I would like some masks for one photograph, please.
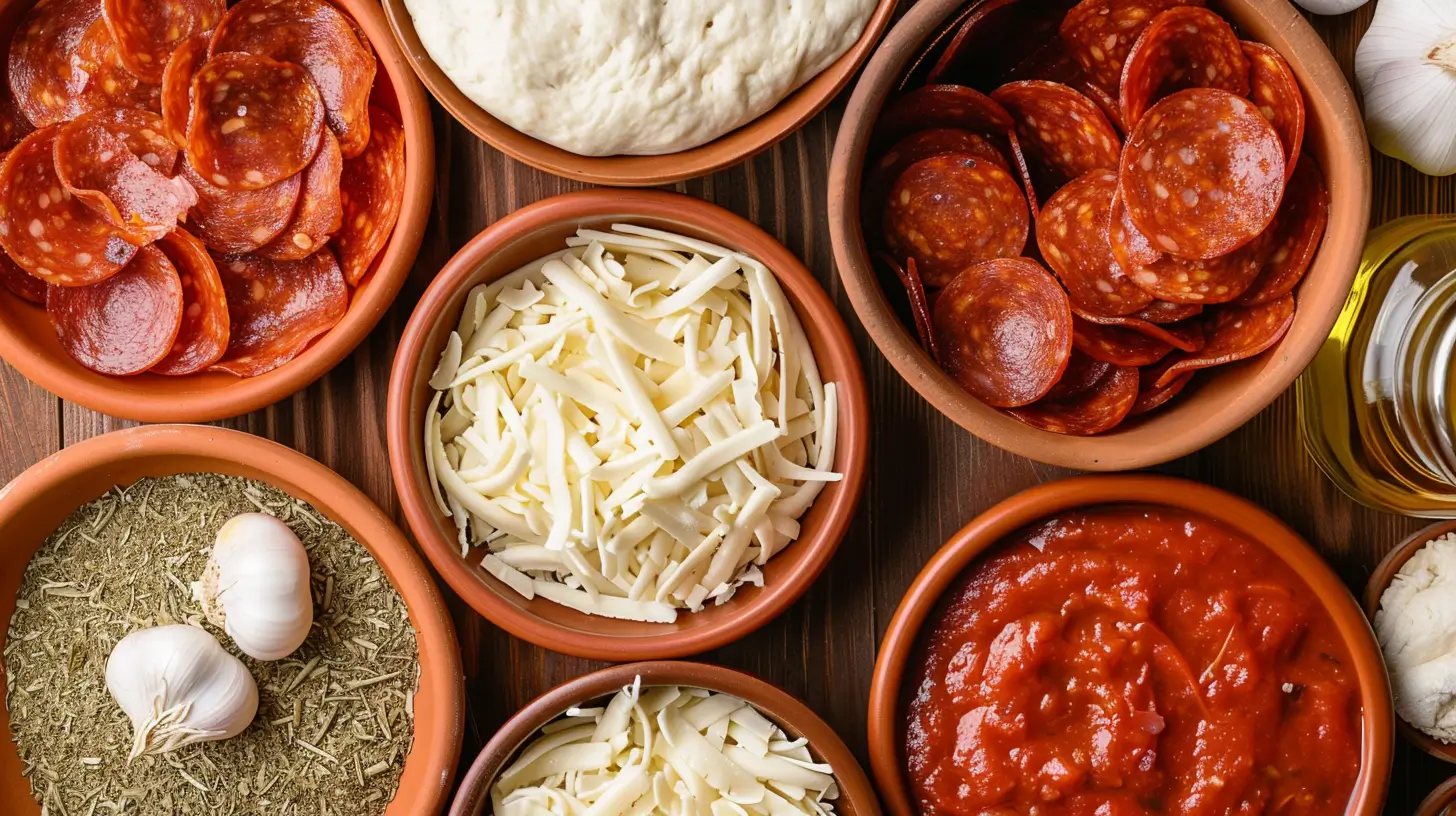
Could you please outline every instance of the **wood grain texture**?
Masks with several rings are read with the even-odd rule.
[[[825,717],[864,760],[865,705],[876,644],[907,585],[945,538],[984,509],[1020,490],[1070,473],[1018,458],[980,442],[938,414],[903,382],[867,340],[835,278],[825,215],[827,165],[844,98],[773,149],[741,165],[674,189],[724,205],[758,223],[797,253],[816,274],[848,322],[865,365],[873,408],[869,481],[857,517],[832,566],[799,603],[755,636],[700,658],[754,672],[783,686]],[[479,141],[435,109],[438,158],[436,206],[414,273],[389,315],[348,360],[309,388],[276,406],[222,424],[289,444],[342,473],[402,523],[389,475],[383,431],[387,379],[397,341],[414,302],[450,254],[492,221],[543,197],[583,187],[514,163]],[[1323,552],[1350,586],[1358,590],[1380,555],[1423,522],[1373,512],[1354,504],[1323,478],[1299,441],[1294,398],[1289,393],[1237,432],[1203,451],[1158,469],[1228,489],[1276,512]],[[595,667],[591,662],[558,655],[507,637],[451,596],[462,644],[471,704],[463,768],[495,727],[524,703],[551,686]],[[7,368],[0,369],[0,482],[61,447],[128,424],[62,403]],[[1456,211],[1456,182],[1427,177],[1384,157],[1375,157],[1374,223],[1402,215]],[[1388,813],[1406,813],[1452,769],[1402,744],[1398,749]],[[1374,5],[1354,14],[1313,21],[1350,78],[1357,41],[1368,25]]]

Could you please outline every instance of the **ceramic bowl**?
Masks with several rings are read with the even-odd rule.
[[[888,811],[897,816],[916,814],[904,771],[904,706],[909,692],[902,684],[922,632],[946,592],[978,557],[1024,526],[1063,511],[1097,505],[1127,503],[1173,507],[1206,516],[1262,543],[1298,572],[1329,613],[1351,653],[1360,689],[1363,737],[1360,769],[1346,814],[1350,816],[1375,816],[1381,812],[1388,786],[1393,750],[1393,717],[1390,691],[1381,653],[1364,615],[1346,587],[1316,551],[1280,520],[1255,504],[1213,487],[1172,477],[1139,474],[1079,477],[1045,484],[1022,492],[990,508],[952,536],[916,577],[894,614],[880,648],[872,680],[868,719],[868,737],[872,770]]]
[[[409,274],[424,233],[432,199],[434,179],[434,147],[428,97],[391,34],[378,4],[372,0],[338,0],[337,4],[353,17],[372,45],[377,57],[378,71],[371,101],[399,117],[406,134],[405,192],[399,219],[391,239],[351,298],[350,308],[342,321],[291,362],[261,376],[244,379],[221,373],[203,373],[176,378],[147,374],[124,378],[104,376],[84,368],[64,351],[43,308],[27,303],[0,288],[0,356],[32,381],[64,399],[102,413],[145,422],[206,422],[240,415],[266,407],[308,386],[350,354],[385,314]],[[0,0],[0,43],[7,43],[21,14],[32,5],[31,0]]]
[[[1444,816],[1452,805],[1456,803],[1456,777],[1453,777],[1440,785],[1419,804],[1413,816]]]
[[[731,132],[697,148],[664,155],[590,157],[572,153],[522,133],[493,117],[463,93],[431,58],[421,42],[404,0],[383,0],[385,11],[409,62],[437,100],[467,129],[506,155],[541,170],[570,179],[597,184],[620,186],[657,186],[706,175],[759,154],[795,131],[826,107],[847,84],[868,57],[888,25],[897,4],[895,0],[880,0],[859,39],[844,55],[766,113]]]
[[[115,487],[145,478],[197,472],[226,474],[263,481],[309,504],[347,530],[372,555],[404,601],[417,632],[420,666],[418,689],[414,699],[415,729],[413,746],[404,764],[399,790],[385,816],[434,816],[448,799],[463,736],[464,690],[459,648],[448,611],[424,563],[386,515],[347,480],[312,459],[273,442],[239,432],[211,427],[158,425],[116,431],[71,446],[32,466],[0,492],[0,581],[0,621],[9,621],[15,609],[15,597],[32,554],[73,511]],[[13,740],[0,739],[0,812],[17,816],[36,816],[43,811],[31,798]],[[0,709],[0,733],[9,733],[8,714]]]
[[[685,656],[721,646],[754,631],[791,605],[823,570],[847,530],[863,486],[868,440],[868,411],[866,390],[855,349],[842,320],[812,274],[784,247],[755,225],[721,208],[690,197],[665,192],[602,189],[556,196],[515,212],[480,233],[446,264],[420,301],[401,338],[389,386],[387,433],[392,474],[408,521],[423,550],[448,584],[480,614],[518,637],[559,652],[612,662]],[[801,537],[766,564],[764,588],[742,587],[727,603],[680,615],[676,624],[639,623],[586,615],[540,598],[528,601],[476,565],[484,551],[477,549],[470,560],[462,559],[453,522],[441,513],[432,494],[422,450],[424,419],[433,391],[427,385],[472,288],[562,248],[579,227],[604,228],[615,222],[627,222],[678,232],[742,251],[762,261],[777,276],[807,332],[824,380],[839,383],[839,428],[834,467],[845,479],[828,484],[801,521]]]
[[[581,706],[606,698],[640,677],[643,687],[672,685],[697,687],[732,695],[748,702],[785,731],[790,738],[806,738],[814,758],[833,767],[841,796],[833,802],[835,812],[844,816],[879,816],[881,810],[872,787],[851,751],[830,726],[806,706],[777,687],[751,675],[717,666],[686,662],[660,661],[613,666],[565,683],[535,699],[499,728],[468,770],[448,816],[481,816],[488,812],[491,786],[520,750],[541,728],[574,706]]]
[[[861,182],[874,124],[912,62],[956,19],[966,0],[921,0],[896,24],[867,66],[848,104],[834,149],[829,178],[829,220],[834,253],[848,297],[871,338],[902,377],[938,410],[978,437],[1015,454],[1064,467],[1102,471],[1134,469],[1170,461],[1216,441],[1253,417],[1293,383],[1326,339],[1352,283],[1367,229],[1371,197],[1370,154],[1353,93],[1319,36],[1287,0],[1225,0],[1216,6],[1246,37],[1269,44],[1288,59],[1308,98],[1304,150],[1317,159],[1328,183],[1332,205],[1323,245],[1298,292],[1295,324],[1279,345],[1252,361],[1202,373],[1189,392],[1168,408],[1095,437],[1069,437],[1032,428],[970,396],[936,365],[890,305],[873,268],[861,223]]]

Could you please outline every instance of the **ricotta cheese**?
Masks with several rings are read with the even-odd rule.
[[[433,60],[463,93],[492,115],[517,130],[571,152],[586,156],[666,154],[702,145],[762,115],[845,53],[859,38],[877,0],[464,0],[405,0],[421,41]]]
[[[1456,743],[1456,536],[1448,534],[1425,544],[1404,564],[1381,597],[1380,608],[1373,618],[1374,628],[1383,651],[1391,679],[1396,711],[1408,724],[1443,742]]]

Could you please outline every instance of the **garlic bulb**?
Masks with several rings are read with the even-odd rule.
[[[250,513],[231,518],[220,530],[200,582],[194,583],[194,594],[201,603],[208,621],[223,629],[245,654],[260,660],[278,660],[302,646],[314,621],[308,556],[301,542],[284,523],[269,515]]]
[[[210,633],[197,627],[179,624],[137,630],[120,641],[109,656],[106,669],[106,687],[134,725],[134,739],[128,760],[144,754],[164,754],[194,743],[226,739],[241,733],[252,721],[258,709],[258,687],[244,664],[224,649]]]
[[[1338,15],[1352,11],[1366,4],[1369,0],[1295,0],[1296,4],[1307,11],[1319,15]]]
[[[1372,143],[1378,151],[1407,162],[1421,172],[1439,176],[1456,173],[1456,3],[1449,0],[1380,0],[1372,23],[1357,49],[1355,69],[1364,99],[1366,125]]]

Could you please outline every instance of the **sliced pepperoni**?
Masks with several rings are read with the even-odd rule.
[[[1119,100],[1101,87],[1087,80],[1083,80],[1077,87],[1090,99],[1094,101],[1111,124],[1123,135],[1128,131],[1122,117]]]
[[[210,51],[211,55],[234,51],[252,53],[303,66],[318,88],[327,111],[327,123],[338,138],[344,156],[349,159],[362,153],[370,139],[369,99],[376,72],[376,60],[373,52],[357,34],[354,23],[341,11],[323,0],[244,0],[231,8],[215,32]]]
[[[1072,86],[1080,86],[1085,80],[1084,74],[1063,41],[1054,35],[1013,68],[1007,75],[1008,82],[1028,80],[1040,80],[1060,83]]]
[[[201,242],[184,230],[175,230],[162,238],[156,245],[167,257],[177,271],[182,292],[183,306],[180,326],[171,348],[165,357],[150,368],[151,373],[169,376],[180,376],[198,372],[217,362],[229,345],[229,316],[227,302],[221,279],[214,262]]]
[[[1029,208],[1030,213],[1033,220],[1040,216],[1039,198],[1035,181],[1032,176],[1025,152],[1014,130],[1006,134],[1008,140],[1009,152],[1012,164],[1020,180]]]
[[[1090,81],[1109,94],[1118,94],[1126,59],[1137,39],[1156,16],[1167,9],[1182,5],[1202,5],[1201,0],[1083,0],[1067,13],[1060,24],[1060,36]]]
[[[1074,342],[1074,347],[1065,370],[1056,384],[1042,399],[1048,401],[1062,401],[1088,392],[1098,384],[1112,367],[1111,363],[1094,358],[1077,349]]]
[[[877,259],[890,268],[900,282],[905,291],[920,344],[933,358],[939,359],[932,326],[931,310],[924,287],[912,258],[908,259],[906,264],[902,265],[890,254],[884,251],[877,253]]]
[[[1270,302],[1292,292],[1307,272],[1322,240],[1328,221],[1330,205],[1329,196],[1322,175],[1311,158],[1306,154],[1301,159],[1289,184],[1280,211],[1271,227],[1272,246],[1263,270],[1250,288],[1238,301],[1242,305],[1256,305]]]
[[[1249,97],[1278,133],[1285,150],[1287,173],[1292,174],[1299,161],[1305,129],[1306,115],[1304,98],[1297,80],[1287,61],[1273,47],[1260,43],[1244,41],[1242,47],[1250,64]]]
[[[1193,378],[1196,372],[1187,371],[1159,387],[1158,383],[1166,369],[1171,362],[1140,369],[1140,391],[1129,415],[1136,416],[1148,413],[1164,405],[1179,395]]]
[[[230,191],[213,186],[199,174],[184,160],[181,175],[192,185],[199,199],[189,216],[190,227],[210,249],[223,254],[243,254],[257,250],[275,239],[291,222],[299,200],[303,176],[299,174],[259,190],[245,191]]]
[[[1073,343],[1075,348],[1092,358],[1123,366],[1139,367],[1153,364],[1164,358],[1174,350],[1172,345],[1138,332],[1113,326],[1100,325],[1074,318]]]
[[[1184,351],[1196,351],[1204,345],[1203,331],[1199,323],[1191,321],[1167,325],[1161,325],[1140,316],[1148,313],[1150,309],[1159,305],[1157,301],[1148,308],[1132,315],[1114,317],[1095,314],[1073,308],[1080,321],[1101,326],[1121,328],[1142,334],[1152,339]],[[1194,306],[1194,315],[1202,310],[1202,306]]]
[[[1223,90],[1241,97],[1249,93],[1249,64],[1239,39],[1227,22],[1214,12],[1196,6],[1181,6],[1161,12],[1143,31],[1127,56],[1119,88],[1123,121],[1131,128],[1135,128],[1152,105],[1172,93],[1191,88],[1209,88]]]
[[[959,85],[938,84],[922,86],[900,96],[889,105],[882,115],[877,126],[883,139],[896,140],[916,131],[934,128],[952,128],[987,133],[1004,133],[1013,129],[1013,122],[1008,112],[998,103],[981,92]]]
[[[343,164],[343,159],[337,140],[330,131],[325,131],[323,147],[302,175],[302,187],[299,202],[290,222],[270,243],[258,250],[258,254],[274,260],[298,260],[320,249],[341,227],[343,211],[340,180]]]
[[[193,79],[191,97],[196,103],[189,122],[187,152],[190,163],[212,185],[229,190],[257,190],[279,182],[303,170],[319,150],[324,123],[324,107],[316,86],[297,65],[247,53],[223,53],[211,58]]]
[[[954,153],[969,155],[1000,165],[1010,173],[1011,168],[1002,148],[985,135],[956,128],[933,128],[912,133],[897,142],[883,154],[868,168],[864,197],[866,204],[866,224],[873,224],[882,214],[883,204],[896,179],[913,163],[932,156]]]
[[[125,231],[107,221],[65,190],[55,171],[54,146],[59,128],[52,126],[31,133],[0,163],[0,243],[15,262],[32,275],[57,286],[84,286],[97,283],[117,273],[136,254],[138,246]]]
[[[179,44],[171,54],[164,70],[161,88],[161,109],[166,134],[178,145],[186,145],[188,122],[191,110],[191,91],[193,78],[206,60],[210,34],[203,33],[195,35]]]
[[[140,107],[155,111],[160,109],[160,84],[142,80],[126,68],[121,59],[110,31],[104,19],[96,19],[89,27],[78,46],[71,65],[86,77],[84,89],[77,100],[81,111],[110,107]]]
[[[357,285],[368,273],[377,257],[387,244],[402,207],[405,187],[405,140],[403,128],[392,115],[377,107],[370,107],[371,135],[369,144],[363,153],[344,162],[341,180],[343,223],[331,242],[345,277],[351,286]]]
[[[1056,35],[1056,24],[1076,0],[988,0],[975,8],[958,27],[955,35],[929,72],[927,82],[932,83],[952,81],[957,78],[984,78],[991,81],[993,87],[1023,64]]]
[[[1186,259],[1168,254],[1153,263],[1142,267],[1131,274],[1132,280],[1140,287],[1162,301],[1183,304],[1215,304],[1233,301],[1246,292],[1258,276],[1272,250],[1272,231],[1266,230],[1249,243],[1225,255],[1205,260]]]
[[[298,356],[313,339],[329,331],[343,318],[349,303],[348,287],[331,252],[321,251],[297,261],[275,261],[250,255],[221,257],[215,260],[225,290],[230,321],[229,346],[222,360],[211,368],[242,377],[258,376],[278,368]]]
[[[154,113],[136,109],[102,109],[88,113],[60,127],[55,143],[55,172],[67,191],[113,224],[125,230],[135,243],[148,244],[176,228],[179,221],[197,201],[197,194],[186,180],[174,175],[178,150],[162,133],[162,120]]]
[[[1203,306],[1199,304],[1179,304],[1162,301],[1155,301],[1133,316],[1142,320],[1155,324],[1165,324],[1176,323],[1193,317],[1203,312]]]
[[[14,32],[8,57],[8,79],[16,104],[33,125],[44,126],[67,120],[84,111],[82,98],[90,77],[78,63],[80,45],[92,24],[100,19],[100,0],[39,0],[21,17]]]
[[[1136,312],[1151,303],[1153,297],[1133,282],[1114,258],[1108,239],[1107,221],[1110,207],[1117,185],[1117,175],[1108,171],[1095,170],[1062,187],[1043,207],[1036,225],[1037,242],[1043,256],[1066,288],[1075,307],[1100,314],[1121,315]]]
[[[1038,80],[1027,80],[1003,85],[991,94],[1012,116],[1019,139],[1035,169],[1059,182],[1077,178],[1095,170],[1117,170],[1121,140],[1116,130],[1093,101],[1068,85]]]
[[[26,135],[33,131],[33,127],[25,114],[16,103],[7,81],[0,81],[0,151],[9,151]]]
[[[164,69],[173,50],[178,44],[192,35],[211,30],[220,22],[226,7],[225,0],[102,0],[102,13],[115,44],[119,61],[134,75],[153,84],[162,82]]]
[[[1164,255],[1161,251],[1153,247],[1150,241],[1132,222],[1122,199],[1120,184],[1110,208],[1109,219],[1109,241],[1113,255],[1121,268],[1130,273],[1144,266],[1156,262]]]
[[[0,252],[0,287],[29,302],[43,305],[45,303],[48,284],[31,275],[17,265],[4,252]]]
[[[182,318],[183,296],[182,287],[175,267],[161,251],[153,247],[143,247],[125,268],[100,283],[79,287],[51,287],[48,293],[47,308],[62,346],[79,363],[95,372],[117,376],[128,376],[144,372],[168,354],[178,333]]]
[[[1052,275],[1028,258],[1003,258],[980,263],[953,280],[936,301],[933,321],[941,365],[966,391],[991,406],[1006,408],[1027,405],[1043,397],[1061,378],[1071,353],[1072,317],[1067,297]]]
[[[1271,348],[1286,334],[1294,319],[1295,307],[1293,295],[1286,295],[1269,303],[1253,306],[1225,306],[1215,314],[1206,332],[1208,341],[1200,351],[1181,357],[1170,365],[1157,381],[1157,386],[1166,386],[1184,373],[1251,358]]]
[[[1088,436],[1106,432],[1120,424],[1130,413],[1139,393],[1139,375],[1136,368],[1113,366],[1109,372],[1091,389],[1078,396],[1059,401],[1043,400],[1028,406],[1007,411],[1010,415],[1027,424],[1045,431],[1067,435]]]
[[[1148,238],[1155,249],[1186,258],[1209,259],[1234,251],[1264,231],[1277,211],[1285,184],[1283,148],[1271,124],[1246,100],[1219,89],[1192,89],[1179,92],[1157,104],[1135,127],[1123,156],[1120,176],[1122,199],[1132,224]]]
[[[885,210],[884,225],[887,242],[898,257],[914,257],[927,285],[934,287],[945,286],[962,271],[978,261],[1020,256],[1028,238],[1029,221],[1027,204],[1021,189],[1004,169],[966,155],[952,154],[926,158],[907,169],[895,183]]]

